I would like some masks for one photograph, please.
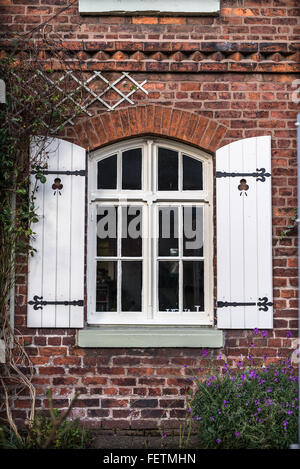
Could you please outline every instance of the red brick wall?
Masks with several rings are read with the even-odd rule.
[[[173,40],[181,41],[186,40],[203,40],[207,41],[216,40],[241,41],[297,41],[299,32],[299,4],[297,0],[221,0],[221,14],[217,17],[208,16],[204,17],[140,17],[79,16],[76,3],[51,20],[52,30],[66,40],[100,40],[104,41],[123,40],[155,41],[160,40],[166,41]],[[11,33],[22,33],[30,31],[35,27],[48,20],[62,10],[71,3],[67,0],[1,0],[2,20],[2,29]]]
[[[271,359],[290,355],[297,332],[297,238],[294,232],[281,242],[278,235],[287,225],[296,205],[296,118],[298,106],[292,98],[299,69],[299,13],[297,0],[222,0],[221,16],[215,17],[79,17],[76,4],[51,21],[52,33],[60,36],[75,58],[80,57],[84,68],[104,71],[111,81],[126,69],[138,82],[147,81],[148,96],[141,92],[134,94],[134,100],[139,106],[124,106],[110,114],[99,106],[92,109],[95,117],[69,128],[63,136],[91,149],[114,142],[123,136],[140,135],[142,118],[150,133],[187,141],[212,153],[219,147],[238,139],[259,135],[272,135],[274,311],[274,329],[269,331],[265,338],[250,331],[226,331],[224,353],[233,366],[235,360],[250,353]],[[168,422],[168,427],[176,426],[184,411],[184,394],[191,383],[185,379],[200,374],[219,357],[220,350],[209,350],[207,356],[197,349],[82,349],[76,347],[75,330],[26,329],[26,264],[24,259],[23,269],[17,278],[15,323],[36,368],[37,408],[47,408],[45,388],[52,387],[56,407],[67,407],[75,389],[82,391],[73,413],[81,416],[97,428],[126,428],[137,429],[156,428],[160,416]],[[9,35],[28,32],[57,13],[69,3],[64,0],[0,0],[2,17],[0,21],[3,33],[8,32],[1,42],[2,50],[7,48]],[[22,419],[26,417],[29,405],[27,395],[22,395],[15,404],[15,415]],[[185,136],[181,129],[188,114],[194,127]],[[200,122],[206,122],[207,134],[197,135]],[[289,329],[293,337],[285,337]]]

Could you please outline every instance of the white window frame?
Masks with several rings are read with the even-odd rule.
[[[87,284],[88,309],[87,314],[88,323],[96,325],[102,324],[111,325],[122,324],[157,325],[201,325],[209,326],[213,325],[213,165],[211,156],[190,146],[168,140],[155,138],[141,138],[115,144],[95,151],[89,154],[88,169],[88,183]],[[153,264],[159,265],[157,261],[151,260],[157,253],[157,241],[154,235],[157,231],[157,217],[158,209],[160,205],[175,206],[185,205],[204,206],[204,270],[205,274],[204,285],[205,308],[204,312],[157,312],[158,296],[158,277]],[[100,313],[95,311],[96,290],[96,212],[98,204],[103,205],[144,205],[143,216],[143,276],[142,313],[128,312],[110,312]],[[179,152],[179,167],[182,167],[181,162],[182,154],[195,158],[201,161],[203,165],[203,190],[193,191],[188,190],[180,191],[156,191],[157,183],[157,147],[164,147]],[[121,172],[121,152],[142,146],[142,190],[121,190],[119,176]],[[118,172],[116,190],[97,190],[97,161],[118,154],[117,166]],[[176,257],[170,256],[170,261],[175,261]],[[148,237],[149,225],[152,232]],[[179,172],[179,181],[183,175]],[[104,260],[112,260],[111,257]]]

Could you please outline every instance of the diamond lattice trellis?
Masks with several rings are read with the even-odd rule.
[[[136,91],[140,90],[148,96],[148,91],[142,87],[146,84],[147,80],[145,80],[141,83],[139,83],[126,72],[122,72],[120,77],[111,83],[98,71],[94,71],[87,79],[83,80],[84,74],[82,73],[79,78],[78,78],[73,71],[66,71],[57,79],[52,79],[50,75],[45,72],[37,72],[54,88],[62,95],[64,96],[54,107],[58,108],[64,104],[67,100],[71,100],[81,111],[91,118],[93,114],[87,109],[92,105],[98,102],[107,108],[108,111],[112,111],[123,102],[126,101],[131,104],[135,102],[130,98]],[[126,94],[116,86],[123,83],[122,81],[128,79],[132,84],[130,91]],[[111,91],[114,91],[119,99],[112,104],[110,104],[103,96]],[[67,78],[73,80],[76,85],[74,88],[67,91],[63,87],[63,83]],[[97,79],[107,86],[99,92],[93,90],[92,86]],[[76,99],[76,94],[83,91],[85,92],[85,98],[82,103]],[[61,125],[74,124],[72,117],[68,117]],[[58,128],[53,131],[56,132]]]
[[[66,113],[65,108],[68,101],[73,103],[78,112],[86,115],[92,118],[93,114],[89,109],[92,105],[99,103],[109,111],[113,110],[123,102],[126,101],[130,104],[135,104],[131,98],[133,94],[139,90],[148,95],[148,91],[142,87],[146,84],[147,80],[139,83],[126,72],[121,72],[120,76],[112,82],[105,78],[101,72],[97,71],[76,73],[75,71],[69,70],[50,73],[46,71],[37,70],[26,82],[22,81],[22,85],[24,89],[29,88],[31,93],[39,94],[35,88],[34,83],[36,79],[41,78],[47,83],[51,90],[52,95],[57,94],[58,98],[53,103],[53,110],[59,110]],[[67,124],[74,125],[74,115],[68,115],[64,114],[64,119],[60,126],[50,131],[55,134],[60,127]],[[40,118],[47,128],[46,115]],[[20,107],[18,114],[24,112],[25,106]],[[125,79],[126,85],[131,84],[130,88],[125,90]],[[49,95],[49,89],[44,93]],[[12,73],[18,78],[17,73]],[[115,95],[109,97],[109,93]]]

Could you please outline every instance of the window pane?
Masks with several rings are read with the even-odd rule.
[[[202,169],[202,162],[193,158],[183,155],[183,190],[203,190]]]
[[[159,210],[159,256],[179,256],[178,241],[178,207],[160,207]]]
[[[113,206],[99,206],[98,204],[97,209],[97,256],[117,256],[117,207]]]
[[[142,152],[140,148],[134,149],[123,152],[122,157],[122,189],[132,190],[136,190],[141,189],[141,184],[142,162]]]
[[[114,155],[99,161],[97,165],[98,176],[97,189],[116,189],[117,185],[117,155]]]
[[[122,264],[122,311],[141,311],[142,278],[142,261],[123,261]]]
[[[179,306],[178,300],[179,292],[178,293],[179,285],[179,262],[168,262],[160,261],[159,264],[159,310],[164,311],[168,309],[174,310],[178,310]]]
[[[164,148],[158,148],[158,190],[178,190],[178,152]]]
[[[185,206],[183,209],[183,256],[194,256],[203,257],[203,207],[199,207]]]
[[[187,309],[191,311],[204,311],[204,274],[203,261],[183,261],[183,310]]]
[[[97,261],[96,284],[96,312],[113,311],[117,311],[117,261]]]
[[[142,207],[131,206],[129,207],[122,207],[122,229],[121,252],[121,256],[125,256],[140,257],[142,256]]]

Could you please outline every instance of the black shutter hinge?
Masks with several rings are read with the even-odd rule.
[[[271,174],[266,172],[266,168],[259,168],[261,169],[256,169],[256,172],[248,173],[237,173],[233,172],[229,173],[224,171],[218,171],[216,172],[216,176],[217,178],[228,177],[240,177],[247,176],[256,177],[257,182],[258,181],[265,182],[266,178],[267,177],[271,177]]]
[[[40,297],[37,295],[35,295],[32,300],[28,302],[29,305],[33,305],[33,310],[43,309],[43,306],[50,305],[62,305],[69,306],[67,305],[78,306],[84,306],[84,302],[83,300],[63,301],[45,301],[42,296]]]
[[[86,175],[86,171],[84,170],[67,170],[63,171],[57,170],[58,171],[53,170],[49,170],[45,169],[45,170],[42,169],[38,172],[42,172],[45,175],[53,174],[57,175],[61,174],[62,175],[71,175],[80,176],[84,176]],[[31,174],[37,174],[37,171],[33,170],[32,172],[31,170]]]
[[[228,302],[218,301],[217,303],[217,307],[220,308],[233,306],[231,307],[244,306],[258,306],[259,311],[268,311],[269,307],[273,306],[273,302],[269,301],[267,297],[262,297],[264,298],[258,298],[258,302],[250,302],[246,303],[238,302]]]

